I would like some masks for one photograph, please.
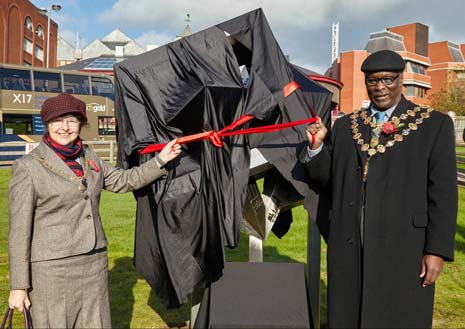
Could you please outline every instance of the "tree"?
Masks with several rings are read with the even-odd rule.
[[[456,115],[461,116],[465,116],[465,79],[459,79],[460,74],[464,76],[465,72],[462,71],[459,73],[453,71],[450,72],[447,80],[439,91],[435,92],[432,96],[432,106],[436,109],[444,113],[451,111],[455,112]]]

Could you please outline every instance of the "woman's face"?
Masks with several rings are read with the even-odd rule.
[[[76,139],[79,135],[81,126],[79,119],[74,115],[68,114],[54,119],[47,123],[47,127],[49,134],[53,141],[61,145],[67,146],[72,144]]]

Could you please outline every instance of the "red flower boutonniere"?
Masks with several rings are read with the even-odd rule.
[[[404,123],[396,124],[389,122],[387,122],[383,124],[382,129],[382,130],[385,135],[389,135],[398,132],[400,128],[404,127]]]
[[[88,162],[88,167],[91,171],[95,171],[97,174],[100,170],[99,168],[93,160],[89,159]]]

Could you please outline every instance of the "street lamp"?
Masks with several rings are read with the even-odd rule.
[[[45,15],[46,13],[47,17],[47,36],[46,55],[46,66],[48,69],[49,65],[49,61],[50,37],[51,33],[50,32],[50,24],[52,11],[59,12],[62,8],[62,6],[58,4],[53,4],[50,9],[42,8],[40,9],[40,13]]]

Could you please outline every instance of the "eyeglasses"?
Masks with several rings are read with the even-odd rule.
[[[393,84],[396,79],[401,75],[399,74],[393,77],[387,76],[389,77],[375,78],[366,78],[365,81],[366,85],[369,86],[376,86],[380,80],[384,86],[389,86]]]
[[[64,123],[66,122],[69,127],[74,128],[79,127],[81,121],[75,120],[70,119],[72,120],[62,119],[60,120],[56,119],[58,120],[53,120],[49,123],[55,128],[58,128],[63,127]]]

